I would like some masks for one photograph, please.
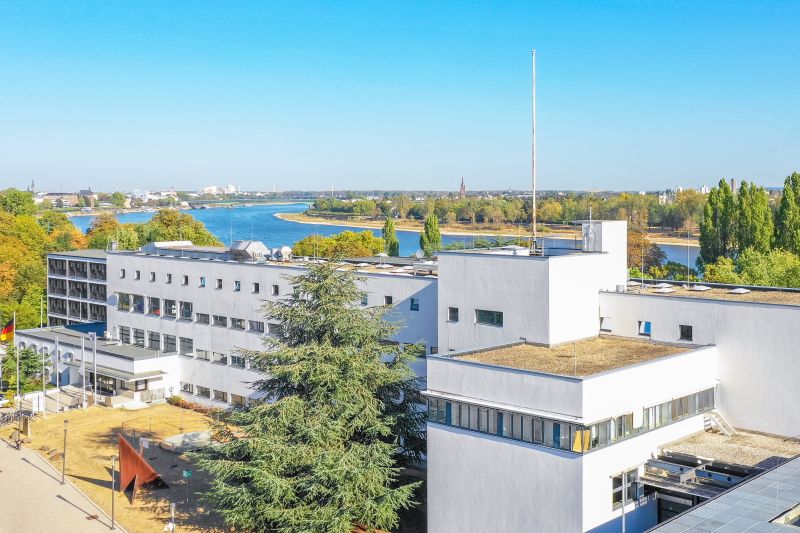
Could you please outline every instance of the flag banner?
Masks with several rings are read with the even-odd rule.
[[[14,321],[10,320],[0,331],[0,341],[10,341],[14,333],[15,328]]]

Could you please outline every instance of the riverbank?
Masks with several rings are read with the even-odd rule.
[[[473,229],[464,224],[452,225],[439,224],[442,235],[471,236],[504,237],[514,238],[519,236],[528,237],[527,228],[521,233],[518,228],[510,227],[477,227]],[[287,221],[314,225],[356,227],[366,229],[379,229],[383,228],[383,222],[363,220],[354,221],[338,220],[310,216],[303,213],[275,213],[275,217]],[[646,239],[655,244],[663,244],[687,246],[687,239],[669,235],[657,230],[649,230]],[[540,226],[540,233],[551,238],[574,238],[579,236],[579,229],[565,230],[560,228],[556,231],[552,231],[548,228]],[[403,220],[395,219],[395,226],[397,230],[412,231],[418,232],[422,230],[423,222],[415,220]],[[698,238],[692,237],[688,242],[689,247],[699,247]]]
[[[165,206],[151,207],[147,206],[135,208],[116,208],[94,209],[87,211],[75,210],[65,211],[61,211],[66,217],[85,216],[96,216],[102,213],[110,213],[116,215],[134,213],[154,213],[162,209],[173,208],[189,212],[210,209],[218,209],[230,207],[271,206],[280,206],[300,204],[306,204],[310,205],[310,201],[302,200],[293,201],[289,200],[281,201],[266,201],[262,202],[252,201],[239,201],[223,202],[211,204],[196,204],[204,207],[195,208],[184,206]]]

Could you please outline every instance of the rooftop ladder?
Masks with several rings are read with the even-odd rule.
[[[704,420],[705,429],[710,430],[716,428],[716,430],[725,435],[730,437],[736,434],[736,430],[729,424],[721,414],[716,411],[710,411],[706,413]]]

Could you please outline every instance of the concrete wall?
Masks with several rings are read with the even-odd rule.
[[[549,337],[549,315],[547,302],[549,298],[548,258],[521,256],[468,253],[441,253],[439,257],[439,292],[438,315],[440,352],[467,350],[515,342],[525,337],[528,341],[547,344]],[[503,311],[503,327],[475,323],[475,309]],[[459,308],[459,322],[448,322],[448,307]]]
[[[428,424],[428,530],[437,533],[456,533],[501,531],[505,533],[554,532],[570,532],[581,531],[582,523],[581,494],[580,490],[582,473],[581,456],[449,427]]]
[[[717,349],[713,345],[684,353],[666,357],[588,377],[583,380],[582,413],[587,424],[623,414],[633,412],[635,422],[641,420],[642,409],[713,387],[717,384],[718,369]]]
[[[719,387],[718,404],[723,415],[736,427],[787,436],[796,436],[800,425],[800,410],[795,409],[797,384],[800,380],[800,368],[797,364],[797,326],[800,322],[800,307],[796,306],[644,295],[602,293],[600,299],[600,315],[612,317],[615,335],[637,336],[637,321],[643,319],[652,321],[652,339],[675,342],[680,324],[693,325],[694,343],[715,343],[718,351],[718,369]]]
[[[552,417],[565,417],[569,420],[581,417],[582,406],[582,382],[578,379],[555,376],[510,368],[498,367],[438,357],[429,357],[428,362],[428,390],[454,394],[479,402],[490,402],[547,413]]]

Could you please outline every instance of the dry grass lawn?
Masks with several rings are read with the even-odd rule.
[[[50,450],[62,451],[64,420],[68,420],[67,460],[66,473],[68,478],[107,512],[111,514],[111,456],[117,454],[117,434],[122,432],[138,451],[141,435],[157,440],[181,433],[206,430],[209,424],[208,416],[166,404],[162,404],[138,411],[93,407],[84,412],[75,410],[60,414],[48,414],[46,419],[39,417],[32,422],[32,442],[26,445],[47,458],[60,470],[61,457],[50,458]],[[177,531],[186,532],[212,532],[225,530],[219,517],[201,506],[196,495],[208,484],[208,477],[194,468],[189,459],[152,445],[144,454],[148,461],[169,485],[168,489],[140,490],[134,503],[129,503],[129,493],[116,492],[116,520],[131,533],[138,533],[162,531],[169,519],[169,502],[176,502]],[[189,487],[191,494],[188,504],[186,500],[187,488],[182,477],[183,469],[191,469],[193,474]]]
[[[463,360],[569,376],[586,376],[686,351],[691,348],[610,336],[601,336],[593,338],[551,347],[547,347],[530,344],[520,344],[504,348],[481,351],[467,354],[458,358]]]

